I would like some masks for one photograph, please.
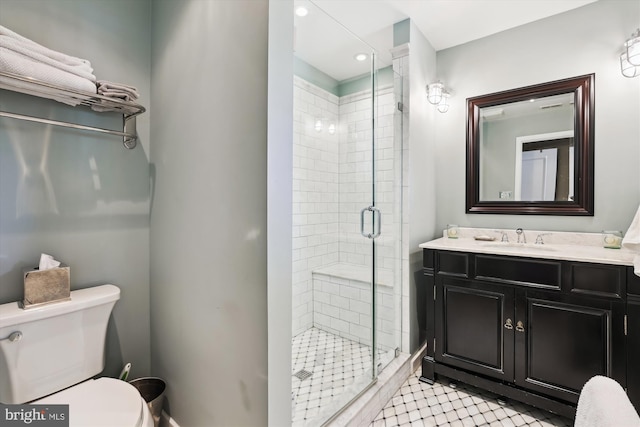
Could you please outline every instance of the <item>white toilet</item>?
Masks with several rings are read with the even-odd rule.
[[[154,423],[146,403],[135,388],[126,382],[111,378],[90,379],[104,369],[104,345],[109,316],[120,295],[120,289],[113,285],[103,285],[71,292],[71,300],[24,310],[15,302],[0,305],[0,399],[0,403],[11,404],[33,403],[38,404],[68,404],[70,427],[153,427]]]

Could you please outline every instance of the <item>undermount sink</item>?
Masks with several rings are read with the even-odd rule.
[[[510,250],[527,251],[541,251],[556,252],[558,249],[542,244],[520,243],[506,242],[502,242],[497,241],[493,242],[487,242],[479,243],[478,246],[487,248],[496,249],[501,248]]]

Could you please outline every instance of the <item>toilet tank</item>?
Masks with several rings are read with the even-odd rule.
[[[108,284],[71,292],[71,300],[24,310],[15,302],[0,305],[0,403],[7,404],[26,403],[53,393],[78,383],[99,374],[104,369],[104,351],[107,326],[111,311],[120,296],[119,287]],[[15,332],[20,332],[22,336],[18,341],[8,339]]]

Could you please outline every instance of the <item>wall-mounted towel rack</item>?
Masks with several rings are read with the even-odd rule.
[[[80,105],[90,107],[95,107],[101,110],[107,109],[111,112],[117,112],[123,115],[123,131],[114,130],[55,120],[8,112],[0,110],[0,117],[4,117],[77,129],[98,132],[122,137],[124,146],[129,149],[134,149],[137,143],[136,116],[146,111],[144,107],[136,103],[121,101],[94,93],[84,92],[64,88],[24,76],[4,72],[0,72],[0,89],[4,89],[59,101],[71,105]]]

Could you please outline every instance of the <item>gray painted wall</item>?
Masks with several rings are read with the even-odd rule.
[[[408,113],[405,117],[409,132],[408,151],[404,151],[403,165],[405,169],[403,180],[403,208],[408,219],[408,225],[403,231],[403,240],[408,241],[408,248],[410,283],[409,292],[404,293],[403,310],[409,310],[409,315],[404,315],[403,331],[408,330],[410,335],[409,344],[411,353],[416,351],[420,344],[416,308],[416,287],[420,285],[421,278],[422,252],[418,245],[435,237],[437,233],[436,224],[436,189],[435,124],[440,115],[427,100],[425,89],[426,84],[436,80],[436,52],[414,23],[410,21],[410,57],[409,78],[403,85],[408,85],[409,97],[405,97],[405,103],[408,99]],[[403,348],[407,347],[403,342]]]
[[[137,119],[141,144],[131,152],[122,147],[120,138],[3,118],[0,122],[0,304],[23,298],[22,267],[37,266],[41,252],[46,252],[70,265],[72,290],[111,282],[121,288],[121,299],[115,306],[109,329],[105,375],[116,376],[126,361],[133,364],[132,377],[149,375],[150,371],[149,306],[149,166],[147,158],[149,142],[149,113]],[[150,97],[150,0],[128,0],[126,10],[115,6],[112,0],[1,0],[0,5],[0,24],[53,49],[91,60],[96,77],[137,86],[141,94],[140,103],[148,106]],[[122,119],[113,114],[97,114],[83,107],[73,108],[57,102],[0,90],[0,109],[117,129]]]
[[[626,231],[640,202],[640,143],[640,78],[628,79],[620,74],[618,57],[624,42],[637,27],[640,14],[640,3],[636,1],[616,0],[601,0],[580,8],[437,53],[438,75],[453,90],[450,111],[437,119],[437,221],[439,230],[451,223],[467,226],[494,228],[494,227],[598,232],[602,230],[617,229]],[[581,217],[494,215],[465,214],[465,129],[466,98],[595,72],[595,217]]]
[[[337,81],[330,76],[300,59],[294,56],[293,59],[293,65],[294,74],[336,96],[343,96],[366,90],[370,90],[371,86],[371,77],[370,73],[341,81]],[[392,85],[394,76],[392,66],[384,66],[384,68],[378,68],[377,81],[379,87]]]
[[[173,0],[154,0],[152,16],[152,106],[153,110],[151,162],[156,173],[151,218],[151,340],[153,373],[167,379],[167,409],[182,427],[266,425],[267,419],[267,46],[268,1],[258,0],[177,1]]]

